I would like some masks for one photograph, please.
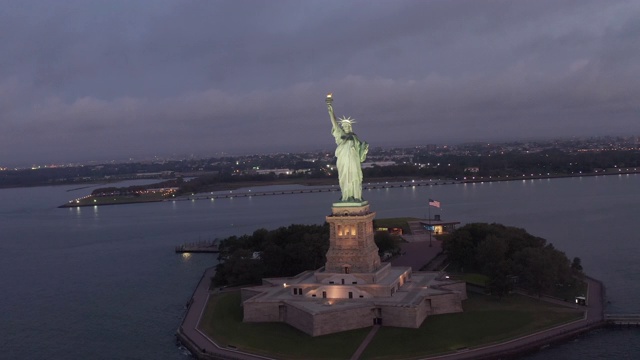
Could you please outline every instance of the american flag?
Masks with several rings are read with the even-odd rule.
[[[440,208],[440,202],[432,199],[429,199],[429,206],[434,206],[432,207]]]

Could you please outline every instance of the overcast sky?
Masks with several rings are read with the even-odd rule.
[[[640,135],[640,1],[586,0],[491,1],[487,0],[377,1],[317,1],[55,0],[5,0],[0,3],[0,165],[116,159],[154,155],[185,154],[212,156],[219,152],[242,153],[331,149],[334,145],[324,99],[327,92],[333,92],[335,113],[356,118],[355,132],[374,147],[381,146],[597,135]]]

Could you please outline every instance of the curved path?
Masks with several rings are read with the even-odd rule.
[[[211,267],[205,271],[193,294],[188,306],[186,314],[178,330],[177,334],[179,341],[193,353],[196,358],[203,359],[255,360],[256,359],[271,359],[263,356],[246,353],[229,348],[224,348],[218,345],[198,328],[200,320],[203,314],[210,295],[209,286],[212,278],[215,273],[215,267]]]

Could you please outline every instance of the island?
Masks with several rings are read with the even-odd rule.
[[[352,358],[356,352],[361,359],[409,358],[451,354],[458,358],[478,359],[519,354],[556,342],[566,341],[582,333],[605,325],[603,314],[603,285],[583,273],[579,258],[570,259],[542,238],[529,234],[525,230],[499,224],[471,223],[447,234],[438,235],[437,245],[446,258],[437,269],[445,269],[450,278],[467,283],[468,299],[463,301],[464,313],[430,316],[419,328],[411,329],[383,326],[376,330],[372,339],[365,340],[375,327],[318,337],[305,335],[292,328],[272,323],[255,324],[243,322],[240,289],[258,282],[265,277],[295,276],[296,272],[315,268],[324,261],[323,255],[328,247],[329,233],[328,225],[293,225],[271,231],[259,229],[252,234],[220,240],[220,264],[206,272],[189,305],[188,313],[179,329],[179,338],[198,357],[204,358],[210,353],[233,354],[240,351],[268,357],[307,358],[307,349],[321,349],[314,358]],[[401,218],[397,219],[381,219],[376,228],[402,228],[411,236],[409,223],[418,219]],[[204,332],[215,343],[192,341],[192,331]],[[400,236],[391,236],[396,246],[403,244]],[[585,304],[576,304],[576,297],[583,297],[588,300]],[[396,252],[390,263],[404,257],[400,252]],[[473,253],[464,250],[468,244],[475,244]],[[425,259],[426,266],[433,259]],[[308,249],[302,253],[295,249]]]

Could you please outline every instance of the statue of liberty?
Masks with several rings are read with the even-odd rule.
[[[332,126],[332,135],[334,136],[337,146],[335,153],[337,160],[337,165],[340,189],[342,193],[341,202],[362,202],[362,177],[361,163],[365,160],[369,148],[369,144],[360,140],[352,130],[352,125],[356,120],[349,118],[342,118],[337,121],[335,117],[332,105],[332,94],[328,94],[326,100]]]

